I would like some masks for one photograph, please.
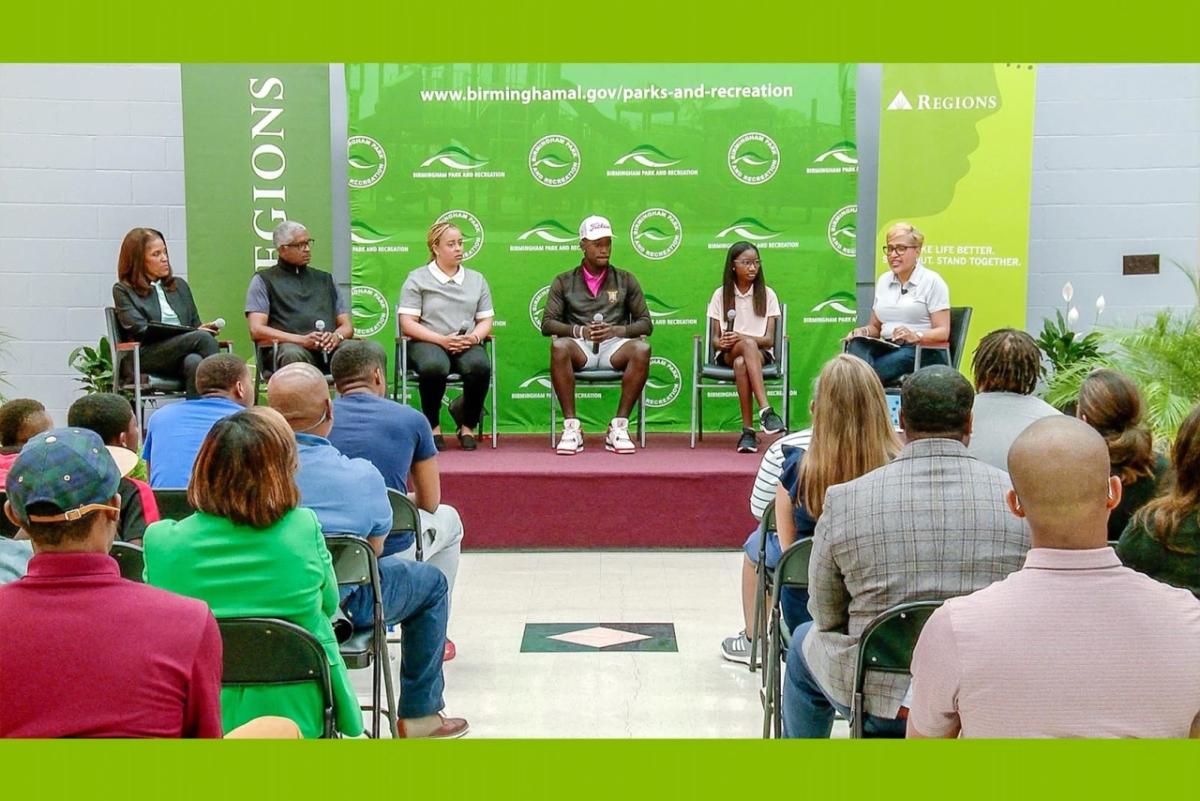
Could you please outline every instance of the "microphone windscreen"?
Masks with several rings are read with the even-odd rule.
[[[226,326],[226,320],[222,317],[218,317],[213,322],[213,326],[219,330]]]

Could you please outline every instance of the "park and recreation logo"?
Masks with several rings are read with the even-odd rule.
[[[853,292],[843,290],[831,294],[824,300],[812,307],[809,315],[803,317],[803,323],[810,324],[838,323],[840,324],[856,322],[856,299]]]
[[[550,289],[549,285],[540,288],[534,293],[529,302],[529,315],[530,321],[534,329],[540,333],[546,303],[546,299]]]
[[[572,230],[556,219],[543,219],[517,235],[515,242],[509,245],[509,252],[566,252],[579,250],[579,239],[578,232]]]
[[[677,316],[684,310],[679,307],[653,294],[645,293],[644,297],[651,317],[656,326],[694,326],[698,324],[698,319],[693,317],[689,318]]]
[[[645,403],[647,407],[658,408],[666,406],[674,402],[680,395],[683,385],[682,375],[678,367],[669,359],[659,356],[652,356],[650,360],[649,373],[645,386]]]
[[[677,216],[667,209],[656,207],[645,210],[636,217],[630,229],[630,241],[636,251],[645,258],[655,260],[667,259],[680,247],[683,232],[681,224]]]
[[[697,176],[700,170],[693,168],[676,168],[684,159],[670,155],[651,144],[641,144],[620,156],[613,162],[613,166],[606,171],[607,177],[686,176]]]
[[[839,143],[821,153],[814,158],[812,164],[806,168],[806,174],[834,174],[849,173],[856,174],[858,170],[858,162],[856,145],[848,140]]]
[[[384,295],[376,288],[364,285],[358,285],[351,290],[352,306],[352,319],[355,337],[369,337],[381,331],[387,324],[390,317],[390,305]]]
[[[348,184],[350,188],[355,189],[370,187],[382,179],[387,167],[387,155],[381,144],[370,136],[356,135],[348,138],[347,143],[348,175]]]
[[[440,215],[435,222],[451,222],[459,229],[463,236],[464,251],[463,262],[467,261],[477,254],[483,245],[485,236],[484,229],[479,219],[469,211],[461,209],[455,209]]]
[[[737,180],[747,185],[759,185],[768,181],[777,173],[780,162],[780,151],[774,140],[763,132],[748,132],[736,138],[729,148],[727,158],[730,171]]]
[[[905,111],[909,110],[926,111],[985,110],[990,111],[999,108],[1000,100],[999,95],[932,95],[925,93],[916,93],[916,104],[912,102],[903,90],[899,90],[886,107],[887,111]]]
[[[581,163],[580,151],[572,140],[562,134],[551,134],[538,139],[530,149],[528,160],[529,169],[535,180],[546,186],[554,188],[564,186],[572,181],[579,172]]]
[[[356,253],[374,253],[378,252],[405,253],[409,251],[409,246],[387,244],[391,239],[392,235],[361,219],[352,219],[350,235],[352,251]]]
[[[514,399],[544,399],[549,397],[552,390],[551,378],[548,370],[541,370],[521,382],[518,386],[518,390],[509,395]]]
[[[848,205],[839,209],[833,214],[827,227],[827,236],[830,246],[839,254],[854,259],[856,252],[856,223],[857,205]]]
[[[411,173],[414,179],[486,178],[504,178],[507,174],[503,171],[482,169],[490,162],[487,158],[473,153],[467,148],[453,144],[442,148],[419,164],[419,168]]]
[[[716,234],[713,239],[706,244],[709,250],[724,250],[737,241],[747,241],[759,249],[794,249],[800,247],[800,242],[786,238],[780,239],[787,231],[772,228],[757,218],[747,216],[736,219]]]

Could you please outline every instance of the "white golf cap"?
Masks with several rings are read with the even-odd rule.
[[[586,218],[580,223],[579,232],[580,239],[595,240],[613,237],[612,227],[608,219],[601,216],[594,215]]]

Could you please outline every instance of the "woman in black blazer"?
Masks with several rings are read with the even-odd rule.
[[[147,228],[134,228],[126,235],[122,243],[118,260],[118,281],[113,287],[113,297],[118,323],[125,341],[141,341],[140,366],[145,373],[184,378],[189,399],[199,397],[195,383],[196,369],[204,357],[218,353],[219,348],[215,335],[218,329],[213,323],[202,324],[189,287],[184,280],[173,276],[164,237],[159,231]],[[168,323],[197,329],[149,342],[144,340],[149,323]]]

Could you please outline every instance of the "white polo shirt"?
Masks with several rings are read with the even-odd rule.
[[[932,328],[931,313],[950,309],[949,287],[940,275],[917,262],[908,281],[902,286],[890,269],[880,276],[876,285],[873,309],[882,324],[881,338],[889,339],[896,325],[903,325],[914,331],[927,331]]]
[[[776,293],[769,287],[765,287],[766,301],[766,316],[760,317],[754,313],[753,288],[743,294],[734,286],[734,307],[735,315],[733,332],[747,336],[760,337],[766,336],[768,319],[782,314]],[[723,332],[726,326],[725,311],[723,307],[723,287],[718,287],[712,295],[707,311],[707,317],[720,323]]]

